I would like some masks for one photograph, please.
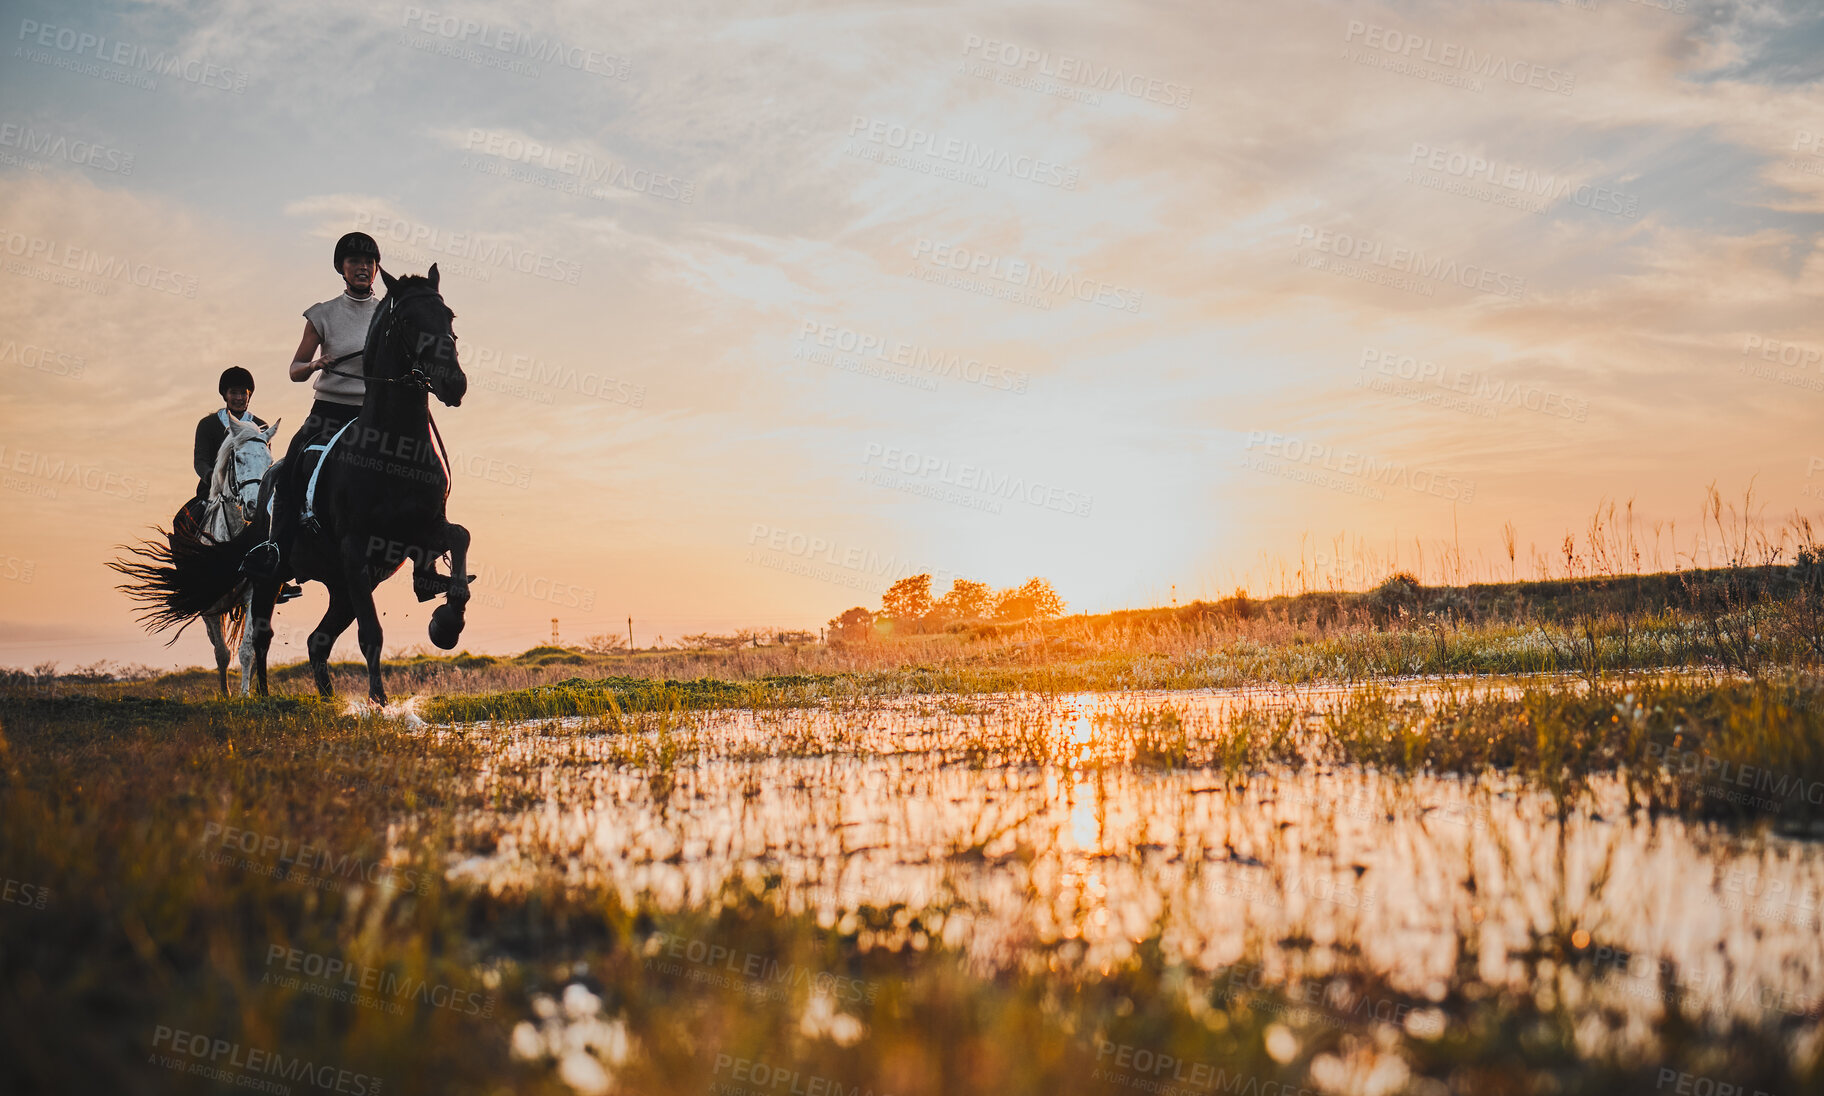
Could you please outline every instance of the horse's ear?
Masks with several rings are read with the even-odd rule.
[[[389,293],[393,292],[397,284],[397,279],[382,269],[381,274],[384,283]]]
[[[430,266],[427,276],[433,290],[437,289],[440,277],[437,265],[435,262]]]
[[[282,419],[273,421],[264,432],[264,438],[269,443],[276,435],[278,431],[279,425]]]

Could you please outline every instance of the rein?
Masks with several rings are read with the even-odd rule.
[[[431,390],[430,382],[421,365],[422,348],[413,349],[407,357],[409,368],[405,375],[398,377],[371,377],[364,372],[352,373],[335,370],[334,366],[364,355],[365,345],[362,350],[343,355],[325,364],[321,371],[340,377],[362,380],[366,383],[381,383],[406,385],[428,394]],[[389,295],[383,300],[380,311],[374,318],[374,324],[386,321],[380,337],[382,345],[391,340],[398,320],[396,304],[400,301],[432,296],[441,301],[441,296],[434,290],[420,290],[402,295]]]
[[[413,349],[407,357],[408,371],[401,377],[373,377],[364,373],[349,373],[333,370],[333,366],[364,355],[365,346],[360,350],[341,356],[325,364],[322,371],[337,376],[362,380],[366,383],[380,383],[405,385],[428,395],[433,390],[429,379],[422,367],[422,347]],[[442,303],[441,295],[434,289],[421,289],[395,296],[390,294],[384,299],[370,326],[386,323],[379,336],[382,347],[392,339],[398,320],[396,302],[432,296]],[[445,497],[447,501],[453,482],[446,447],[427,404],[426,417],[445,479]],[[311,483],[307,491],[306,511],[315,481],[314,470]],[[335,443],[333,438],[326,447],[323,460],[327,461],[327,449]]]

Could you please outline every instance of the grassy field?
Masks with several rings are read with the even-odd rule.
[[[1324,591],[1261,599],[1237,597],[1182,606],[1008,624],[980,624],[933,634],[895,634],[887,627],[868,642],[601,653],[544,645],[516,655],[407,655],[385,660],[391,694],[487,698],[466,711],[480,714],[563,715],[565,693],[591,681],[666,682],[709,705],[753,700],[730,683],[756,687],[777,698],[1076,690],[1222,688],[1265,683],[1296,684],[1424,675],[1573,673],[1589,678],[1632,670],[1695,668],[1751,674],[1765,667],[1811,666],[1824,656],[1824,567],[1802,564],[1448,587],[1423,587],[1396,577],[1369,592]],[[205,698],[217,694],[214,672],[201,668],[166,674],[59,673],[49,666],[0,672],[0,694]],[[309,666],[301,662],[272,669],[274,693],[298,697],[312,692]],[[365,690],[365,667],[346,661],[331,665],[337,690],[353,694]],[[588,714],[592,689],[583,687],[570,714]],[[648,686],[622,684],[623,702]]]
[[[1556,914],[1494,975],[1474,922],[1456,931],[1453,972],[1420,992],[1363,952],[1298,923],[1213,965],[1186,956],[1169,909],[1134,927],[1119,960],[1098,959],[1071,935],[1024,937],[986,953],[971,940],[980,910],[955,894],[916,907],[867,895],[841,909],[810,909],[764,858],[688,897],[627,891],[559,855],[525,856],[523,877],[489,881],[460,870],[508,841],[490,818],[562,819],[571,795],[606,796],[592,771],[632,776],[659,815],[697,810],[715,765],[888,762],[926,746],[848,734],[912,703],[959,728],[927,760],[993,787],[1037,773],[1116,783],[1205,776],[1224,798],[1277,772],[1508,779],[1551,793],[1559,820],[1615,811],[1650,833],[1660,817],[1736,840],[1813,842],[1824,811],[1824,688],[1814,676],[1806,585],[1768,572],[1760,588],[1548,591],[1417,591],[1209,606],[827,648],[598,656],[544,649],[513,659],[406,659],[388,667],[393,692],[424,694],[413,716],[368,714],[302,696],[221,701],[197,674],[119,683],[16,672],[0,697],[0,1026],[0,1091],[143,1093],[288,1086],[290,1092],[1001,1093],[1101,1092],[1650,1093],[1729,1085],[1788,1096],[1824,1086],[1824,1010],[1813,997],[1744,1017],[1692,1008],[1662,965],[1650,1025],[1598,995],[1614,956],[1603,926]],[[983,695],[1312,683],[1368,684],[1206,723],[1161,707],[1099,724],[1093,750],[1070,740],[1066,722],[990,723]],[[753,737],[720,746],[704,720],[727,712],[753,721]],[[985,842],[943,854],[963,866],[1032,855]],[[791,712],[822,712],[825,732],[792,732]],[[1450,675],[1414,691],[1413,675]]]

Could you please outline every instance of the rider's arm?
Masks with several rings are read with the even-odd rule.
[[[193,466],[198,476],[205,480],[212,476],[216,455],[222,439],[215,436],[211,428],[218,423],[213,416],[206,416],[198,423],[193,449]]]
[[[313,324],[307,320],[302,338],[289,368],[290,378],[297,383],[308,380],[318,367],[313,360],[321,344],[320,338]]]

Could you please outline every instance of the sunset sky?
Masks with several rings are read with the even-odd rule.
[[[1372,584],[1395,562],[1435,580],[1443,544],[1505,578],[1504,521],[1516,526],[1521,576],[1610,498],[1661,528],[1661,567],[1702,558],[1698,510],[1706,484],[1737,500],[1750,483],[1770,525],[1824,513],[1824,94],[1824,17],[1816,4],[1699,2],[862,4],[558,4],[535,18],[467,3],[27,3],[6,5],[0,118],[0,665],[209,662],[200,627],[169,647],[139,630],[104,561],[169,517],[191,490],[190,439],[223,367],[243,364],[259,379],[252,409],[291,437],[311,399],[285,372],[308,306],[341,291],[329,254],[341,232],[369,230],[395,275],[439,264],[471,384],[463,406],[436,412],[458,469],[448,512],[473,531],[479,582],[464,647],[513,653],[548,639],[554,615],[567,643],[634,624],[636,642],[746,626],[813,627],[917,570],[1007,585],[1047,576],[1075,611],[1133,607],[1297,582]],[[382,590],[388,650],[423,644],[427,614],[401,577]],[[325,600],[319,586],[280,611],[274,659],[297,659]]]

